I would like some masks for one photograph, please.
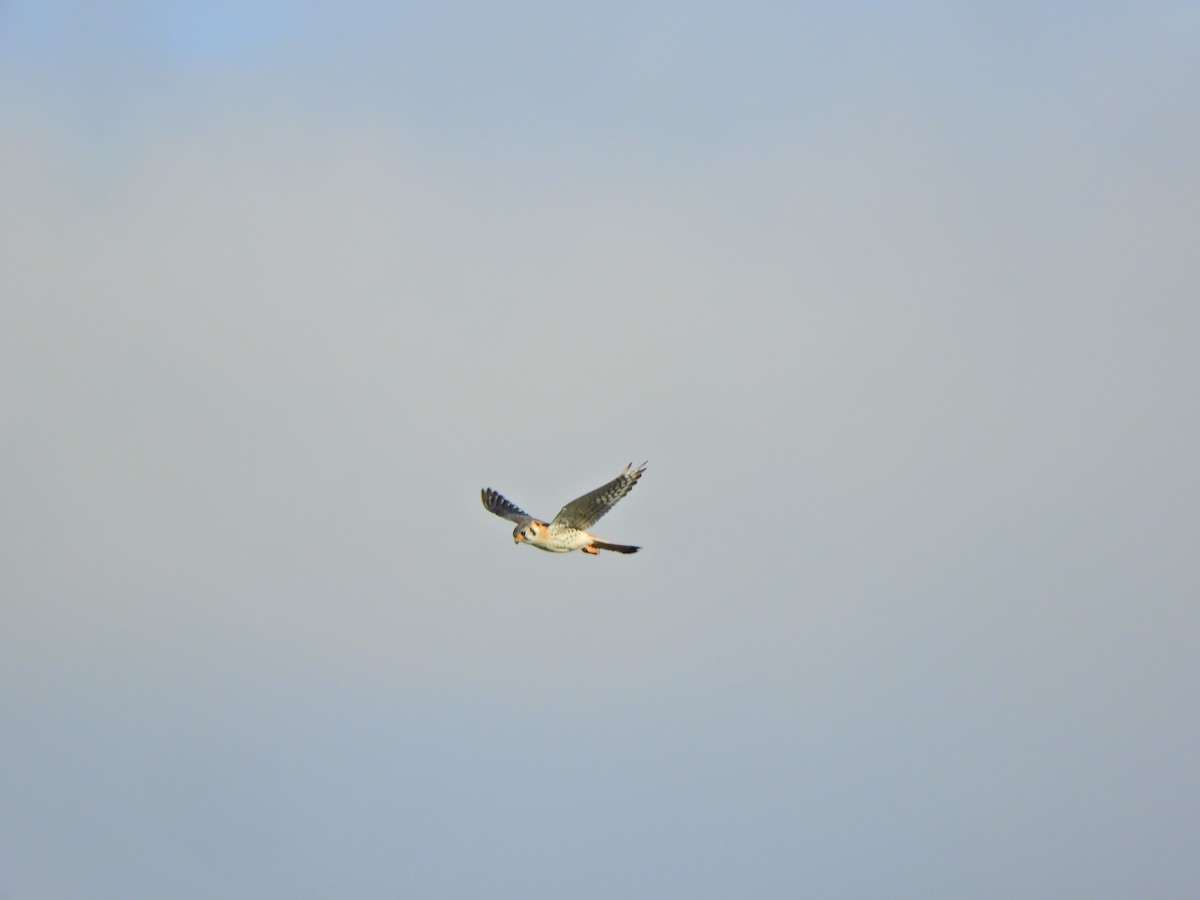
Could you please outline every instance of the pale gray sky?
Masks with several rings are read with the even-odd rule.
[[[1185,897],[1200,891],[1200,561],[1200,363],[1200,14],[1189,4],[1018,4],[983,13],[948,4],[707,4],[685,13],[668,4],[362,5],[349,12],[278,3],[128,4],[101,14],[86,3],[16,3],[0,11],[0,410],[0,895],[6,898],[253,897]],[[540,516],[647,457],[649,472],[597,531],[646,548],[636,556],[551,556],[520,547],[477,499],[486,484]]]

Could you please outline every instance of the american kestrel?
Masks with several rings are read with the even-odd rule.
[[[512,535],[515,543],[525,542],[534,547],[551,552],[562,553],[579,550],[595,556],[600,549],[628,554],[638,552],[639,547],[612,543],[597,538],[586,531],[632,489],[646,469],[644,463],[635,469],[631,464],[614,480],[566,504],[550,523],[533,518],[496,492],[487,487],[481,491],[482,504],[492,513],[517,523]]]

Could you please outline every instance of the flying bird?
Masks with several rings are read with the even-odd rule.
[[[591,555],[596,555],[599,549],[628,554],[637,552],[640,548],[636,546],[617,544],[599,539],[586,531],[633,488],[645,470],[646,463],[635,469],[630,463],[616,479],[566,504],[549,523],[532,517],[492,489],[486,488],[481,491],[481,499],[485,508],[496,515],[517,523],[513,533],[514,544],[525,543],[542,550],[558,553],[580,550]]]

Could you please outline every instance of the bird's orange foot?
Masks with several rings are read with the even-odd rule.
[[[590,546],[586,546],[581,549],[586,553],[592,555],[597,555],[598,553],[597,548]]]

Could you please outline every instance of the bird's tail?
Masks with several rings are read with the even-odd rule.
[[[593,548],[628,554],[636,553],[640,548],[636,546],[616,544],[598,540],[594,540],[592,544]]]

